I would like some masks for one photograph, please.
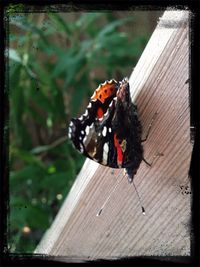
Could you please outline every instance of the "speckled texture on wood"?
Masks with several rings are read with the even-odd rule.
[[[189,83],[185,82],[189,79],[189,32],[188,28],[189,18],[189,11],[166,11],[160,21],[130,78],[130,82],[132,98],[137,105],[140,119],[143,126],[143,134],[147,131],[152,116],[157,112],[158,114],[151,130],[148,140],[144,144],[144,155],[147,160],[151,161],[156,152],[164,153],[162,157],[158,158],[152,167],[148,167],[144,162],[140,166],[134,179],[147,215],[142,214],[140,205],[134,188],[123,175],[123,171],[101,166],[87,159],[85,164],[55,220],[35,252],[55,256],[62,256],[61,261],[78,261],[104,258],[117,258],[131,256],[189,256],[191,239],[190,232],[191,206],[190,181],[188,173],[191,157],[192,145],[190,141]],[[95,216],[112,189],[118,181],[119,185],[99,217]]]

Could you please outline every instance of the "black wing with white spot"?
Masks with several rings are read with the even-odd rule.
[[[111,124],[114,113],[115,107],[116,98],[113,98],[109,105],[105,114],[100,118],[91,115],[95,113],[96,108],[94,106],[97,102],[90,102],[87,108],[85,113],[79,118],[71,120],[69,127],[68,137],[72,140],[74,145],[81,153],[99,163],[103,165],[108,165],[111,167],[116,167],[116,160],[114,160],[113,151],[116,155],[113,145],[113,133]],[[108,160],[111,159],[112,163]]]

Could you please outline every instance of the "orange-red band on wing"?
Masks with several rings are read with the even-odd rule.
[[[91,100],[95,101],[96,100],[98,99],[103,104],[107,98],[115,94],[116,94],[117,88],[117,82],[113,80],[110,81],[105,83],[106,84],[101,84],[99,88],[97,89],[96,90],[91,98]]]
[[[99,119],[103,117],[104,113],[103,109],[100,107],[97,109],[97,114],[96,114]]]
[[[121,147],[119,143],[119,139],[118,141],[116,134],[114,134],[114,144],[117,150],[117,162],[118,166],[121,166],[123,162],[123,152]]]

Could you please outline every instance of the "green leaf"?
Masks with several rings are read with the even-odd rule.
[[[76,22],[75,25],[82,30],[87,28],[88,31],[90,29],[89,26],[93,26],[96,20],[97,20],[104,17],[104,14],[100,13],[92,12],[94,13],[85,13],[80,16]]]
[[[128,18],[124,18],[119,20],[114,21],[106,26],[98,33],[97,38],[98,39],[100,40],[105,36],[111,33],[112,32],[118,27],[128,22],[128,21],[132,21],[134,19],[131,17],[126,17]]]
[[[64,32],[68,34],[70,37],[72,33],[70,28],[67,24],[62,18],[60,14],[56,13],[48,13],[49,17],[57,28],[58,31],[60,32]]]

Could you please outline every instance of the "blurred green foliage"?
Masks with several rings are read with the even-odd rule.
[[[63,201],[67,195],[77,174],[80,170],[85,158],[78,153],[67,139],[67,129],[70,118],[83,112],[91,95],[100,82],[110,78],[121,79],[125,76],[129,76],[149,37],[149,33],[143,31],[142,34],[134,35],[134,30],[130,31],[134,26],[135,16],[131,15],[121,17],[114,12],[84,13],[21,13],[13,12],[7,15],[8,20],[7,27],[7,46],[6,50],[7,62],[7,70],[10,109],[9,118],[9,164],[10,174],[9,178],[10,202],[8,246],[11,252],[28,253],[34,250],[46,229],[50,226]]]

